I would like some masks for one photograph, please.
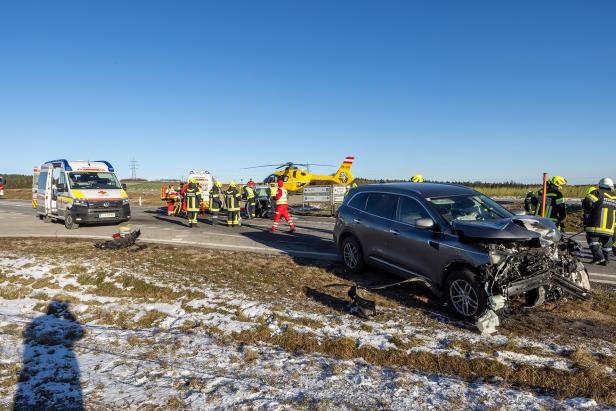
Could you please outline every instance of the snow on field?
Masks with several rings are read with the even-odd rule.
[[[190,301],[155,302],[132,298],[94,295],[92,286],[81,285],[65,270],[55,270],[53,278],[56,285],[48,284],[28,293],[0,294],[0,409],[16,404],[16,409],[33,409],[50,404],[60,409],[80,409],[82,405],[95,409],[139,409],[151,406],[167,409],[261,408],[266,409],[424,409],[481,408],[502,407],[509,409],[572,409],[597,406],[595,401],[582,398],[559,400],[530,391],[512,389],[496,380],[487,383],[479,379],[471,382],[451,377],[415,372],[405,368],[372,364],[362,359],[338,359],[315,353],[287,350],[265,343],[237,344],[227,336],[244,331],[257,329],[265,324],[273,336],[289,328],[321,340],[350,337],[358,347],[367,346],[382,350],[397,348],[396,338],[408,343],[405,336],[413,336],[414,344],[406,349],[408,353],[422,351],[458,356],[466,355],[450,344],[451,340],[461,340],[471,345],[482,343],[505,344],[509,339],[503,336],[483,337],[463,330],[453,331],[398,321],[362,321],[352,316],[325,314],[288,309],[276,310],[269,304],[252,300],[237,290],[199,288],[204,296]],[[524,364],[570,371],[571,364],[566,360],[552,356],[564,347],[529,341],[517,341],[543,349],[546,355],[524,354],[503,349],[493,353],[474,351],[473,358],[491,357],[508,365]],[[14,276],[39,280],[47,277],[55,266],[44,259],[0,258],[0,288],[9,287]],[[104,321],[101,312],[124,314],[122,326],[115,324],[119,319]],[[133,326],[154,313],[155,317],[143,326]],[[70,302],[48,301],[61,294]],[[96,269],[85,264],[86,270]]]

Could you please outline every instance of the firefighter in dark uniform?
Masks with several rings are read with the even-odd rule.
[[[241,194],[238,188],[236,183],[232,181],[229,186],[225,193],[226,206],[227,212],[227,226],[234,227],[240,225],[240,208]]]
[[[197,216],[199,211],[202,198],[202,192],[200,186],[196,182],[195,178],[190,178],[188,182],[188,186],[184,192],[184,196],[186,204],[186,208],[188,219],[188,223],[191,228],[197,226],[198,221]]]
[[[534,214],[535,210],[533,208],[532,203],[532,199],[534,195],[533,191],[528,191],[525,197],[524,202],[524,209],[527,213],[532,214]]]
[[[547,185],[545,212],[543,216],[552,220],[563,233],[564,231],[564,221],[566,217],[566,204],[564,196],[560,188],[565,185],[567,180],[560,176],[555,176],[548,180]],[[541,216],[542,200],[543,189],[541,189],[535,193],[531,200],[531,205],[535,216]]]
[[[224,195],[220,181],[216,181],[214,185],[210,191],[210,211],[212,214],[212,226],[218,218],[219,213],[224,204]]]
[[[245,207],[248,220],[249,219],[255,218],[255,206],[256,208],[255,192],[254,188],[250,185],[243,186],[242,195],[245,201]]]
[[[609,178],[603,178],[599,181],[598,188],[587,195],[583,202],[584,211],[588,213],[588,217],[585,226],[585,230],[589,247],[593,255],[593,263],[603,265],[607,265],[609,258],[609,251],[612,246],[614,231],[616,220],[616,192],[614,192],[614,182]]]
[[[587,190],[585,198],[582,202],[583,210],[583,226],[586,227],[588,223],[589,213],[585,207],[584,207],[586,200],[587,202],[586,198],[599,188],[595,186],[590,186]]]

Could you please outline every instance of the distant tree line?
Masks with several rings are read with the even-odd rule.
[[[514,181],[494,182],[470,181],[436,181],[426,180],[426,182],[434,182],[452,184],[457,184],[471,187],[486,188],[499,188],[522,189],[530,188],[540,186],[542,183],[522,183]],[[395,179],[370,179],[357,177],[355,181],[358,185],[371,184],[393,183],[404,182],[408,182],[411,180]]]
[[[31,188],[32,186],[32,181],[33,177],[32,175],[10,174],[4,174],[0,173],[0,175],[4,177],[6,181],[5,187],[8,189]]]

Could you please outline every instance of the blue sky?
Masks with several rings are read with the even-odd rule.
[[[11,1],[0,2],[0,172],[29,173],[32,166],[53,158],[106,159],[114,163],[121,177],[130,176],[129,161],[134,156],[140,163],[139,176],[148,178],[179,177],[192,168],[207,169],[225,180],[267,176],[269,169],[241,170],[245,166],[291,161],[339,164],[346,155],[355,155],[354,174],[367,177],[407,178],[418,172],[436,180],[539,181],[542,171],[564,175],[573,183],[590,183],[605,175],[615,177],[616,105],[616,3],[611,1],[527,1],[505,2],[483,1],[301,1],[192,2],[186,1]]]

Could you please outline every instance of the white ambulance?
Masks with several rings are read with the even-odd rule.
[[[113,166],[108,161],[70,161],[62,159],[47,162],[34,169],[33,202],[38,217],[46,221],[53,220],[62,220],[68,230],[78,228],[80,224],[89,223],[124,222],[131,218],[129,200],[125,190],[126,186],[120,183],[114,172]]]

